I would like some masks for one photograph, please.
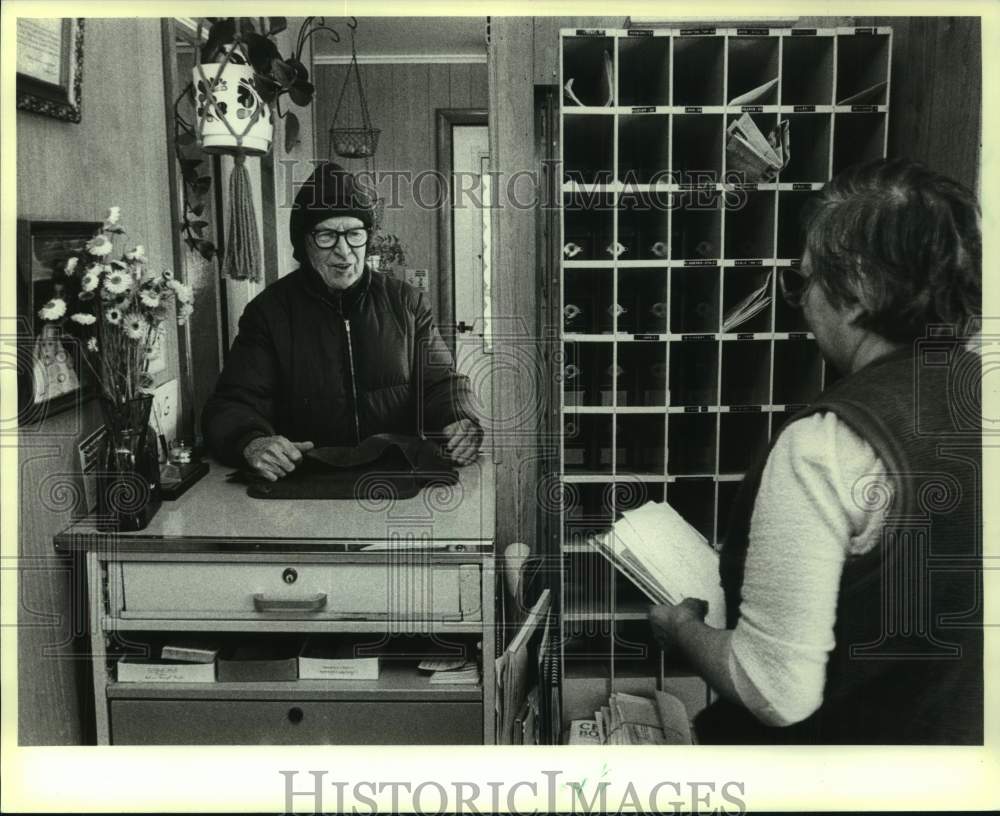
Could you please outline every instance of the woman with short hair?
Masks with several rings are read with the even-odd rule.
[[[727,630],[716,630],[704,625],[705,603],[695,599],[651,609],[652,631],[667,650],[682,652],[721,697],[694,721],[699,741],[726,743],[805,743],[982,744],[983,735],[981,451],[980,360],[964,347],[979,323],[981,292],[980,214],[973,194],[959,184],[909,160],[882,160],[847,170],[827,184],[808,213],[802,267],[781,269],[781,294],[800,309],[826,361],[843,376],[774,435],[768,454],[745,475],[720,555],[720,577],[727,604]]]

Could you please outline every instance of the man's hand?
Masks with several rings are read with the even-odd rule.
[[[469,464],[476,459],[483,437],[483,431],[475,422],[469,419],[463,419],[447,425],[442,429],[446,440],[442,448],[442,454],[460,466]]]
[[[293,442],[280,435],[257,437],[247,444],[243,451],[244,459],[257,473],[270,481],[276,481],[293,471],[302,458],[302,452],[311,450],[314,446],[312,442]]]
[[[677,644],[677,632],[679,627],[685,623],[691,621],[703,622],[708,610],[708,605],[706,601],[694,598],[686,598],[678,605],[667,604],[655,605],[650,608],[649,617],[651,628],[655,638],[666,651]]]

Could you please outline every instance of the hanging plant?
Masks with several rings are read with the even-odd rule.
[[[249,18],[207,18],[211,26],[201,52],[201,64],[193,68],[193,79],[175,103],[175,153],[182,176],[182,218],[179,228],[186,245],[207,260],[214,258],[218,250],[205,234],[211,176],[204,171],[202,152],[232,154],[238,163],[231,181],[232,195],[242,206],[234,209],[237,219],[254,233],[230,236],[245,248],[257,245],[248,190],[249,181],[242,163],[246,155],[265,155],[270,149],[274,114],[284,121],[286,152],[300,142],[300,122],[293,112],[282,109],[282,96],[301,108],[312,104],[315,90],[301,56],[306,43],[317,31],[325,31],[338,43],[341,35],[321,17],[307,17],[300,28],[293,51],[283,59],[273,38],[287,29],[286,17],[272,17],[253,20]],[[194,122],[186,119],[179,110],[182,103],[192,106]],[[245,272],[255,261],[247,255],[239,264]],[[229,239],[228,267],[234,249]],[[236,277],[248,276],[237,271]]]

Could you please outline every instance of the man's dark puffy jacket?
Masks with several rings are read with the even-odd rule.
[[[293,441],[311,441],[316,445],[353,445],[374,433],[430,434],[461,418],[472,417],[468,379],[454,371],[452,357],[433,324],[432,312],[419,290],[403,282],[365,270],[362,278],[344,293],[330,292],[316,271],[304,266],[273,284],[248,304],[240,320],[238,333],[216,387],[203,412],[203,428],[209,448],[220,461],[231,466],[245,465],[241,451],[255,437],[280,434]]]

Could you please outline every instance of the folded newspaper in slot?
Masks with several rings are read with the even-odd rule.
[[[775,129],[765,138],[750,115],[745,113],[727,126],[727,139],[726,152],[727,172],[735,172],[744,175],[746,183],[765,182],[772,181],[779,172],[786,167],[790,158],[790,133],[788,120],[781,120]]]
[[[774,78],[750,90],[743,94],[733,98],[728,104],[730,106],[737,106],[750,105],[756,102],[763,97],[773,88],[777,85],[778,79]]]
[[[771,273],[769,273],[763,284],[733,306],[724,314],[722,325],[722,333],[729,333],[758,314],[770,305],[771,301],[770,289],[771,283]]]

